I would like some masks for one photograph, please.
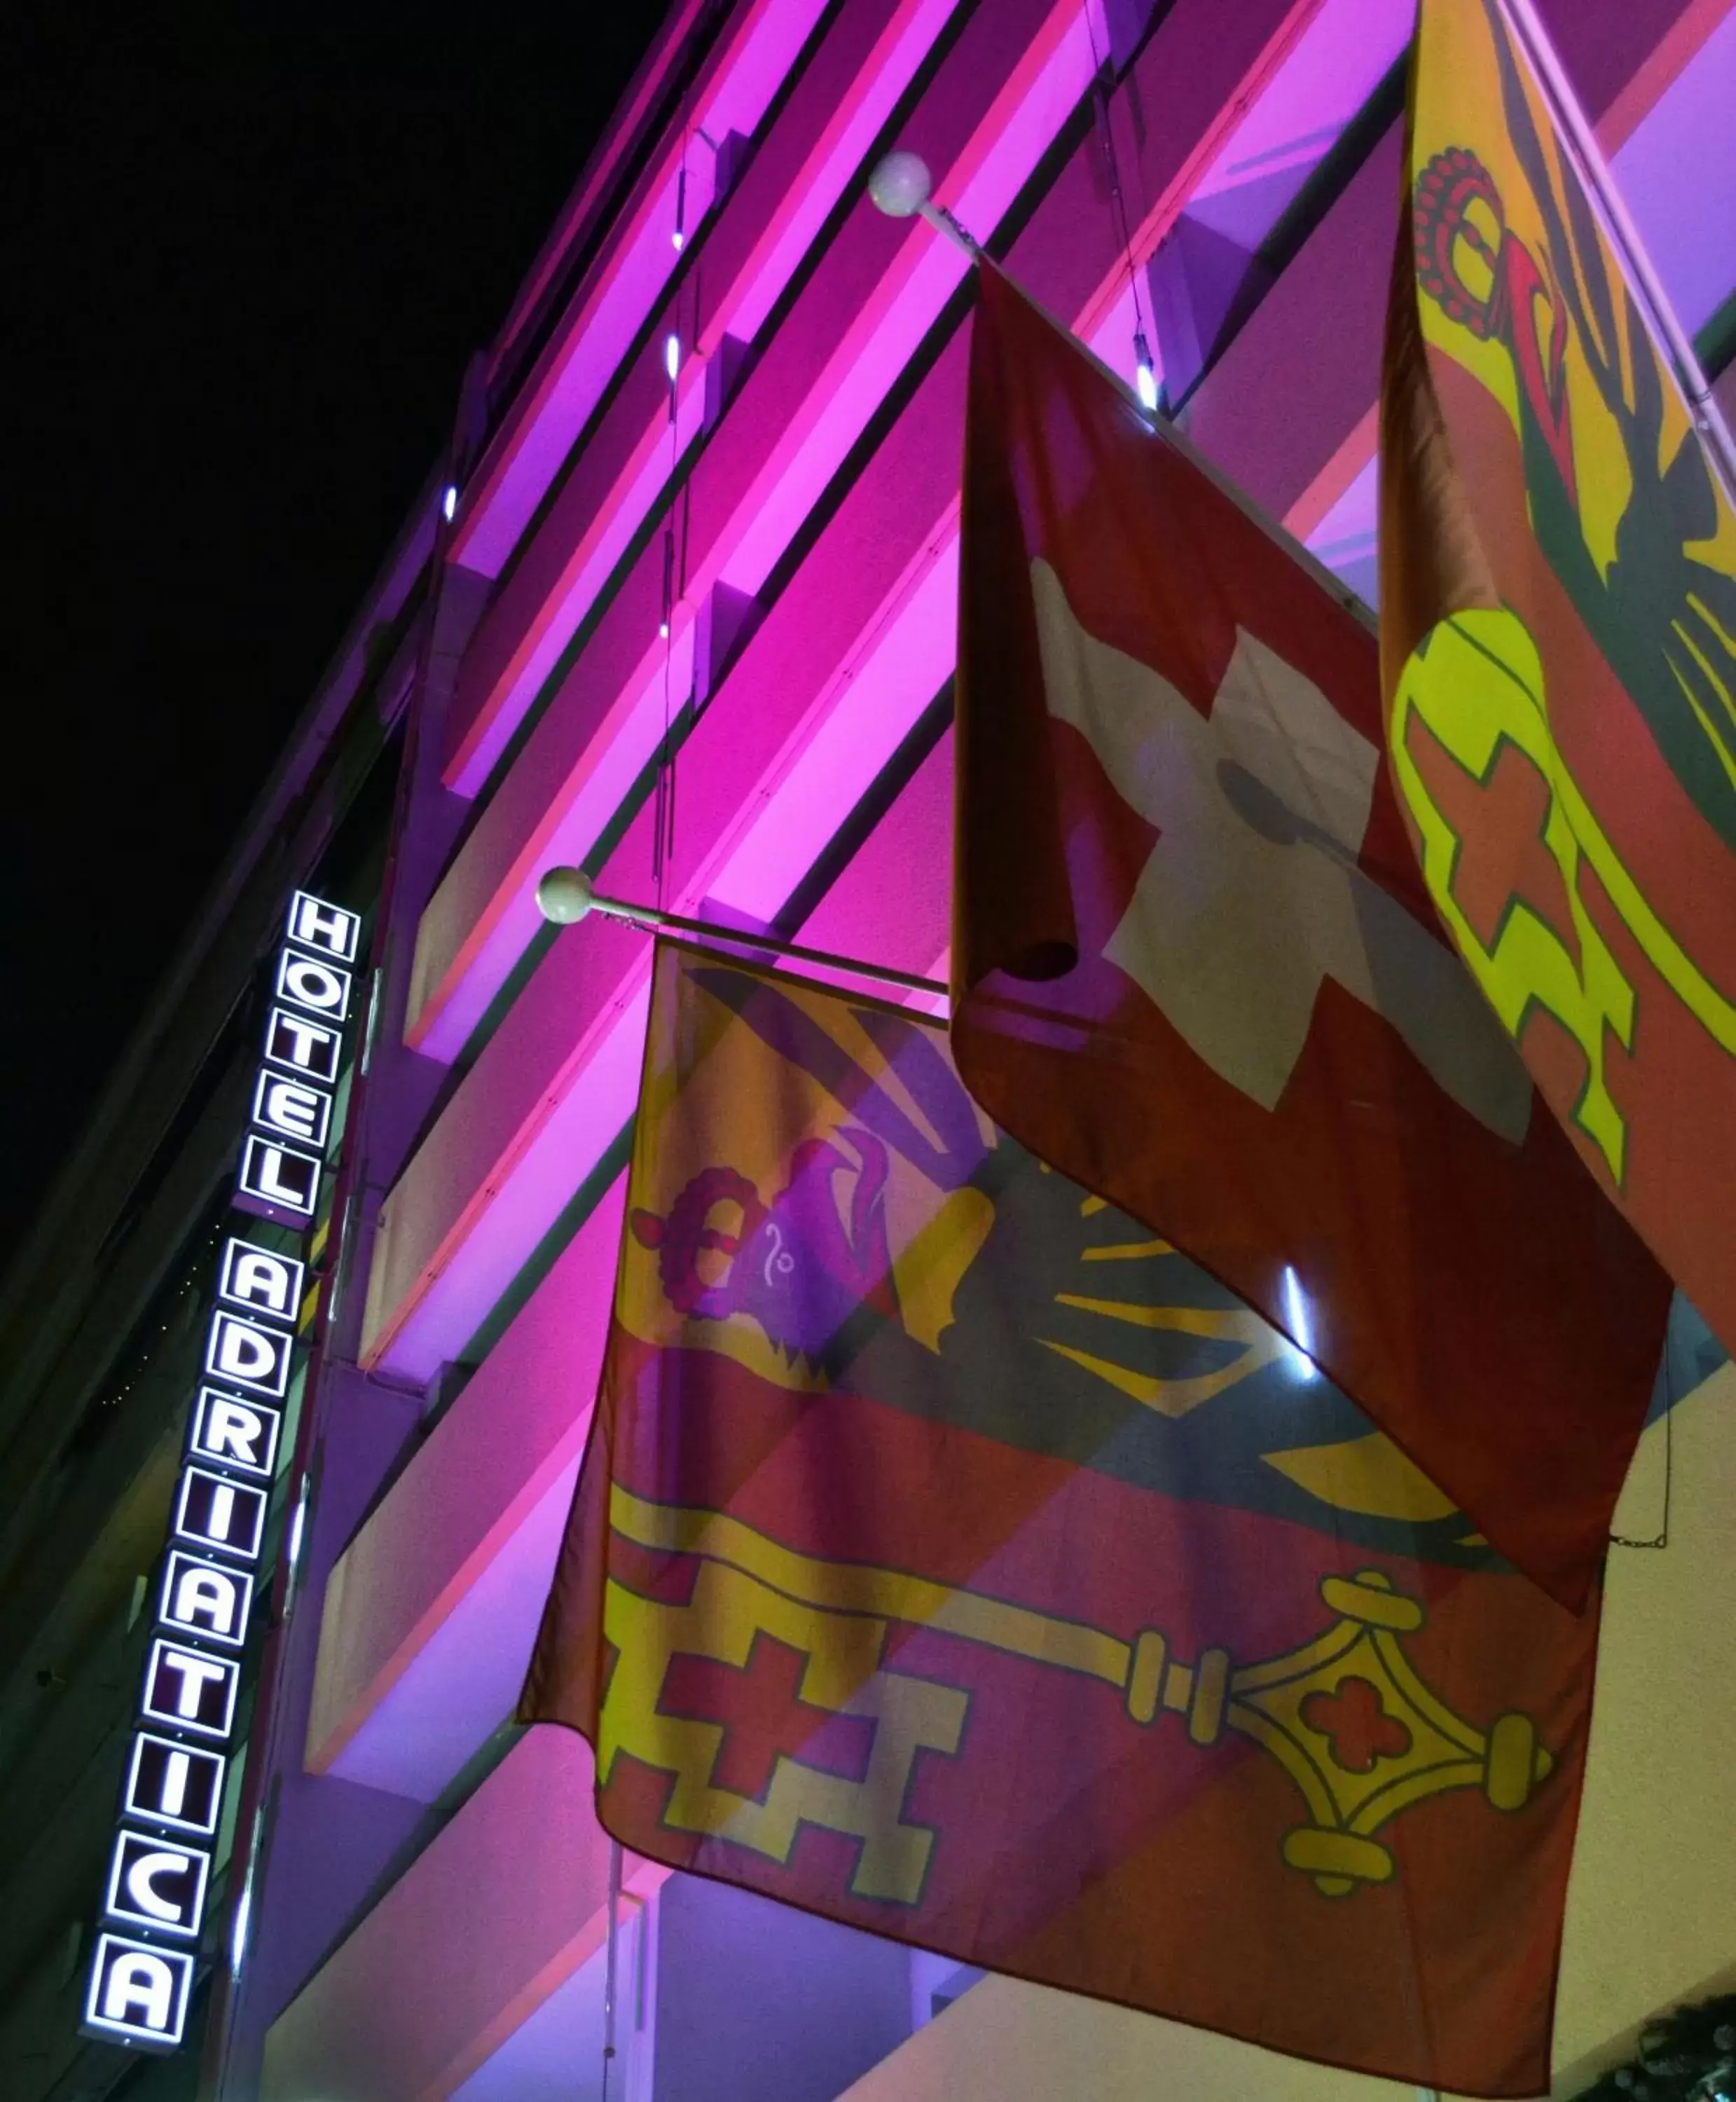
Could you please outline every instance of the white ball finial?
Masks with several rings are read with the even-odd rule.
[[[932,180],[927,163],[915,152],[901,149],[887,153],[873,169],[869,180],[869,195],[879,211],[889,216],[901,218],[914,215],[929,201]]]
[[[579,867],[558,866],[547,871],[538,881],[536,894],[538,907],[545,919],[557,925],[570,925],[582,920],[591,909],[594,896],[592,883]]]

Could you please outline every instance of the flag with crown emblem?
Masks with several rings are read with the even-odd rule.
[[[988,1120],[959,1082],[943,1029],[919,1015],[667,943],[658,949],[609,1344],[587,1454],[520,1713],[580,1729],[594,1745],[600,1818],[631,1850],[953,1958],[1365,2072],[1473,2095],[1525,2095],[1547,2085],[1552,1989],[1588,1721],[1597,1613],[1570,1614],[1500,1559],[1444,1495],[1271,1325],[1145,1226],[1040,1162]]]
[[[990,1115],[1034,1152],[1162,1233],[1303,1347],[1516,1563],[1570,1604],[1588,1595],[1650,1396],[1667,1309],[1667,1280],[1593,1186],[1433,913],[1385,765],[1375,637],[1295,547],[1258,521],[1080,347],[985,264],[972,353],[962,545],[953,1049],[964,1082]]]
[[[1406,818],[1440,915],[1590,1173],[1651,1247],[1727,1348],[1736,1349],[1736,508],[1641,308],[1535,76],[1495,0],[1424,0],[1415,51],[1405,206],[1389,307],[1383,395],[1381,592],[1388,745]]]

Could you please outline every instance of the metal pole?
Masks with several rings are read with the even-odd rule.
[[[616,2056],[616,2011],[619,1905],[622,1893],[622,1851],[618,1841],[610,1840],[604,1996],[604,2033],[602,2080],[602,2102],[609,2102],[611,2069]]]
[[[573,924],[592,911],[649,930],[663,929],[692,934],[706,942],[755,949],[896,987],[946,998],[950,989],[942,982],[822,950],[633,902],[597,895],[580,870],[559,867],[546,872],[538,886],[538,902],[545,917],[559,924]]]
[[[981,259],[981,246],[953,215],[950,210],[928,201],[918,206],[918,211],[925,221],[963,251],[973,262]]]
[[[942,982],[796,943],[721,926],[702,920],[597,898],[593,908],[611,917],[645,927],[694,933],[709,942],[723,942],[766,951],[801,962],[808,963],[909,990],[946,997],[950,988]]]
[[[1615,184],[1606,162],[1531,0],[1502,0],[1502,4],[1553,109],[1557,121],[1579,159],[1589,193],[1638,292],[1652,327],[1666,348],[1688,401],[1691,415],[1711,451],[1727,498],[1736,503],[1736,446],[1690,341],[1681,329]]]

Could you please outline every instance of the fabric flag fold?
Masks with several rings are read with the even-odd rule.
[[[965,1084],[995,1122],[1034,1153],[1164,1235],[1287,1334],[1455,1501],[1508,1557],[1570,1605],[1588,1596],[1658,1362],[1668,1285],[1628,1227],[1599,1196],[1434,916],[1383,760],[1377,650],[1370,632],[1316,571],[1252,517],[1077,345],[985,266],[972,351],[961,565],[953,1049]]]
[[[1382,646],[1389,748],[1407,822],[1440,915],[1581,1158],[1729,1348],[1736,1349],[1736,513],[1596,216],[1530,65],[1495,0],[1423,0],[1414,63],[1405,206],[1388,314],[1382,428]]]
[[[1548,2086],[1550,2011],[1588,1727],[1597,1613],[1570,1614],[1495,1556],[1443,1493],[1256,1312],[1134,1219],[1045,1165],[983,1116],[959,1082],[944,1032],[923,1018],[670,944],[658,949],[610,1341],[574,1506],[520,1710],[591,1741],[602,1823],[635,1851],[953,1957],[1354,2069],[1472,2095],[1529,2095]]]

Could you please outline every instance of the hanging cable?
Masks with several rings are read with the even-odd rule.
[[[659,635],[664,644],[662,726],[658,752],[651,871],[659,906],[664,896],[664,873],[672,797],[672,692],[673,619],[675,594],[675,512],[672,497],[663,530]],[[678,291],[673,319],[675,325],[666,336],[664,351],[670,455],[669,477],[671,487],[679,466],[678,388],[681,367],[680,298]]]
[[[714,191],[720,152],[719,146],[700,125],[694,124],[683,134],[681,161],[677,175],[674,224],[671,235],[672,248],[678,255],[683,251],[686,242],[686,202],[689,176],[688,153],[692,140],[696,137],[707,147],[714,157]]]
[[[654,818],[653,871],[658,904],[663,903],[665,869],[673,856],[680,743],[672,685],[674,610],[687,590],[687,558],[690,524],[691,486],[689,481],[671,499],[664,528],[661,634],[665,644],[663,717]],[[702,308],[700,272],[693,270],[690,289],[678,293],[673,326],[665,341],[665,369],[668,384],[669,477],[672,487],[680,467],[679,383],[684,361],[680,316],[684,295],[695,334]]]
[[[610,1840],[608,1892],[604,1993],[604,2034],[602,2054],[602,2102],[609,2102],[612,2066],[617,2054],[616,2030],[619,1909],[622,1893],[622,1851],[619,1841]]]
[[[1132,343],[1135,361],[1135,385],[1141,405],[1149,412],[1156,413],[1160,403],[1159,382],[1149,340],[1109,103],[1105,62],[1099,52],[1092,0],[1082,0],[1092,60],[1092,104],[1116,229],[1123,256],[1134,315]]]

